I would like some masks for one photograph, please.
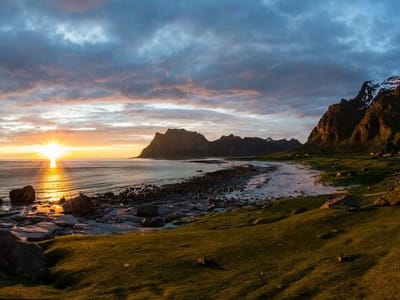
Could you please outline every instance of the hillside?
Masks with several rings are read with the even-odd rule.
[[[210,157],[254,156],[271,153],[279,151],[292,149],[300,147],[301,143],[294,139],[288,140],[284,139],[280,140],[264,139],[253,137],[248,137],[242,138],[234,135],[224,136],[214,141],[209,141],[201,134],[194,132],[187,131],[183,129],[168,129],[165,134],[156,133],[154,138],[148,146],[144,148],[139,156],[141,158],[153,158],[176,159],[187,158]]]
[[[322,148],[329,148],[339,150],[352,150],[391,151],[400,149],[400,77],[394,76],[380,82],[369,81],[364,82],[357,96],[350,100],[342,99],[340,103],[329,106],[327,112],[323,115],[318,124],[311,133],[306,144],[308,146],[316,146]]]

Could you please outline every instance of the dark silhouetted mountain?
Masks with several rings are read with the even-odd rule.
[[[255,156],[274,152],[297,148],[301,146],[300,142],[294,139],[288,140],[284,139],[275,141],[269,138],[264,139],[253,137],[242,138],[234,135],[224,136],[217,140],[209,142],[204,136],[198,133],[187,131],[183,129],[168,129],[165,134],[156,133],[154,139],[147,147],[143,149],[139,157],[143,158],[174,159],[189,158],[214,157]]]
[[[323,115],[318,124],[312,131],[306,144],[306,147],[313,146],[335,150],[394,150],[400,148],[400,77],[393,76],[381,82],[371,81],[364,82],[357,96],[350,100],[343,99],[340,103],[329,106],[328,111]]]

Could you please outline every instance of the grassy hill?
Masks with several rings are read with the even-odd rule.
[[[47,283],[40,284],[0,275],[0,298],[20,298],[123,299],[302,299],[391,299],[400,293],[400,288],[398,284],[400,263],[400,206],[378,207],[371,205],[379,195],[384,195],[389,188],[396,191],[400,162],[397,158],[373,160],[362,156],[320,157],[314,156],[298,159],[324,171],[322,179],[336,185],[350,185],[350,192],[360,200],[361,206],[360,210],[336,209],[319,209],[327,196],[282,199],[273,203],[271,207],[262,204],[199,218],[192,224],[175,229],[152,232],[140,232],[103,236],[71,236],[52,240],[40,244],[45,248],[50,270],[50,277]],[[345,262],[338,262],[339,254],[344,254],[347,258]],[[205,256],[206,265],[199,264],[198,259]],[[265,161],[278,157],[264,157]]]

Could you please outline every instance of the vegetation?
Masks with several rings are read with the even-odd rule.
[[[398,282],[400,262],[400,206],[376,207],[371,204],[380,195],[391,189],[396,190],[400,162],[398,158],[372,159],[367,156],[300,156],[291,159],[324,170],[322,180],[341,186],[350,186],[348,190],[360,200],[361,208],[357,210],[341,209],[319,209],[328,196],[291,198],[277,200],[270,206],[263,204],[198,218],[195,223],[175,229],[151,232],[135,232],[121,235],[95,236],[72,236],[54,239],[41,244],[46,250],[50,272],[49,278],[43,283],[34,283],[3,275],[0,279],[0,297],[5,298],[36,298],[157,299],[161,298],[174,299],[308,299],[313,297],[319,299],[391,299],[400,293]],[[264,157],[260,159],[287,159],[287,155],[283,154],[279,157]],[[342,262],[337,261],[340,255]]]

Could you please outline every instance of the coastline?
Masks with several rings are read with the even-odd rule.
[[[32,212],[29,207],[14,208],[9,212],[0,214],[0,227],[11,231],[24,240],[35,241],[50,239],[56,236],[79,234],[103,234],[120,233],[129,231],[162,229],[173,228],[193,221],[199,216],[252,205],[270,206],[269,202],[282,197],[327,194],[334,193],[336,189],[317,184],[315,177],[317,171],[310,172],[306,167],[296,164],[276,163],[244,162],[229,168],[207,173],[192,177],[181,182],[166,184],[161,186],[151,185],[145,185],[129,188],[117,194],[110,192],[99,194],[90,198],[94,208],[90,214],[83,216],[64,215],[61,211],[55,210],[51,213],[45,213],[38,210]],[[147,215],[138,215],[138,209],[149,209],[150,205],[158,212]],[[315,191],[301,191],[298,185],[316,187]],[[292,178],[292,185],[287,183],[288,178]],[[298,182],[302,178],[307,180]],[[264,194],[269,190],[269,195]]]

